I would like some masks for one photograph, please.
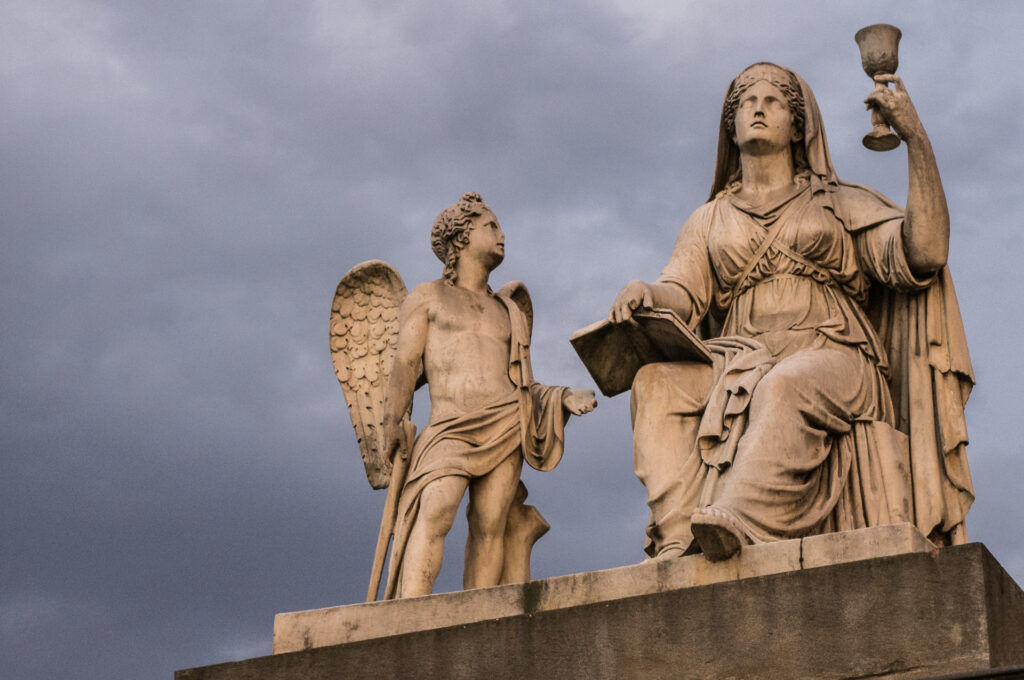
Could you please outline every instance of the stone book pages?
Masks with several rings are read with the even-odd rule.
[[[639,368],[648,363],[672,361],[695,361],[712,363],[711,354],[702,342],[672,310],[667,309],[635,310],[630,321],[617,325],[607,319],[597,322],[574,333],[569,340],[604,396],[610,397],[629,390]]]

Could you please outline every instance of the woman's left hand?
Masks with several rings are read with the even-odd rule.
[[[865,101],[869,108],[875,107],[902,139],[908,141],[924,134],[923,126],[901,78],[893,74],[881,74],[874,77],[875,82],[884,86],[891,82],[894,86],[894,90],[888,87],[877,88],[869,95]]]

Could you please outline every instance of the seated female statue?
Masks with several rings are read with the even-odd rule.
[[[955,293],[946,266],[950,217],[931,145],[902,81],[892,74],[877,79],[894,85],[867,98],[906,143],[910,171],[906,210],[871,189],[839,181],[832,165],[819,112],[812,91],[795,72],[762,62],[744,70],[730,85],[722,110],[717,162],[711,196],[683,225],[666,267],[655,282],[632,281],[617,295],[609,319],[622,324],[640,307],[671,308],[694,329],[707,315],[721,326],[720,336],[708,341],[714,365],[683,362],[648,364],[635,376],[632,391],[635,472],[647,488],[650,511],[646,550],[651,557],[701,551],[711,560],[727,559],[744,545],[908,521],[941,545],[966,541],[964,517],[974,497],[964,450],[967,438],[962,411],[973,381]]]

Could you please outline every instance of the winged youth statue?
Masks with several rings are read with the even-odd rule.
[[[529,356],[533,312],[528,291],[521,282],[512,282],[493,293],[488,276],[504,259],[504,235],[494,214],[477,193],[467,193],[437,216],[431,232],[431,248],[444,265],[442,278],[418,286],[408,294],[399,274],[384,261],[371,261],[355,266],[339,283],[332,307],[330,327],[332,362],[344,392],[370,485],[388,490],[367,600],[376,599],[389,539],[393,536],[385,598],[429,595],[440,569],[444,542],[463,496],[469,491],[469,526],[463,582],[466,589],[528,580],[530,548],[549,527],[534,507],[523,505],[527,491],[519,478],[523,461],[538,470],[550,470],[561,460],[567,416],[587,414],[597,406],[593,391],[541,385],[533,380]],[[417,437],[409,419],[414,391],[426,382],[431,404],[429,423]]]

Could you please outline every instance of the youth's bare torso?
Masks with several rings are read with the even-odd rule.
[[[473,292],[438,280],[419,287],[427,308],[427,337],[423,356],[431,403],[431,422],[473,411],[516,389],[508,375],[511,328],[508,310],[500,300],[492,294]]]
[[[446,278],[414,287],[401,307],[398,344],[388,386],[384,423],[386,449],[390,458],[402,450],[410,454],[403,417],[409,408],[421,365],[429,386],[432,423],[474,413],[493,403],[516,396],[516,387],[508,375],[512,324],[506,304],[488,291],[489,275],[504,257],[504,235],[496,219],[476,194],[466,194],[460,203],[439,215],[432,232],[433,248],[446,265]],[[455,472],[431,479],[415,494],[419,507],[408,536],[400,574],[400,597],[429,594],[440,568],[444,541],[468,487],[470,499],[467,513],[469,524],[463,585],[468,589],[498,584],[502,575],[508,514],[516,491],[523,460],[522,455],[507,455],[486,473],[470,478]],[[475,446],[456,437],[419,440],[411,448],[413,475],[417,462],[445,447],[444,455],[472,454]],[[594,409],[593,392],[563,389],[548,393],[548,398],[560,398],[566,412],[580,414]],[[475,217],[470,209],[477,204]]]

